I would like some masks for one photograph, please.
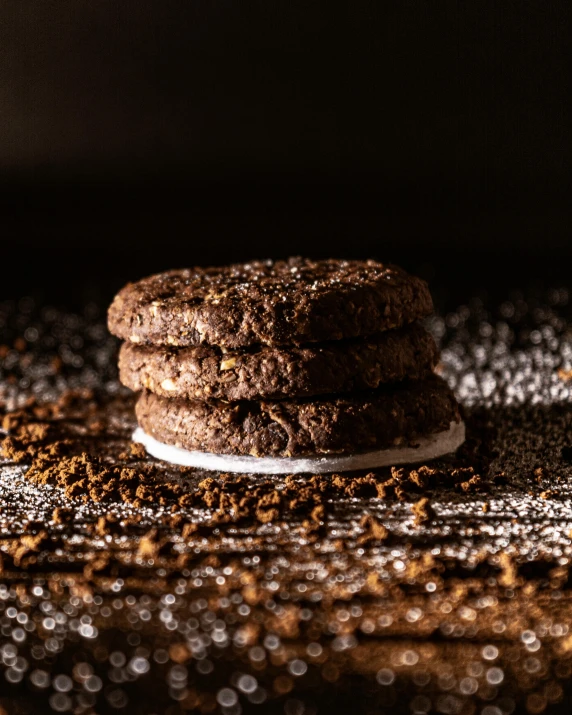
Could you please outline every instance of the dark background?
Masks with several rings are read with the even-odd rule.
[[[534,280],[549,283],[567,281],[572,253],[570,234],[570,59],[572,6],[567,0],[455,2],[418,0],[354,2],[193,0],[4,0],[0,6],[0,152],[2,299],[34,294],[41,300],[73,306],[94,298],[104,302],[126,281],[166,268],[300,253],[316,256],[372,257],[398,262],[428,278],[438,298],[459,300],[478,287],[499,293]]]

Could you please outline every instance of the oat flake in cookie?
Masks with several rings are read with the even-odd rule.
[[[174,270],[146,278],[123,288],[110,306],[108,323],[111,332],[122,339],[138,344],[185,346],[207,344],[231,349],[261,344],[268,345],[299,344],[367,336],[408,324],[432,312],[432,300],[426,283],[397,267],[373,261],[315,260],[293,258],[286,261],[260,261],[223,267]]]

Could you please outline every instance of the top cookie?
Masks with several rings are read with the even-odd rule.
[[[175,270],[152,276],[126,286],[118,293],[109,309],[108,322],[110,331],[120,338],[141,344],[184,346],[207,344],[230,349],[260,344],[271,345],[301,344],[371,335],[407,324],[432,312],[432,300],[426,283],[397,267],[372,261],[318,260],[291,258],[285,261],[258,261],[221,267]]]

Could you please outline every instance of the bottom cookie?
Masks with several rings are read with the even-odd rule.
[[[160,442],[146,433],[139,426],[133,434],[132,440],[142,444],[151,456],[178,465],[222,472],[270,474],[320,474],[368,469],[427,461],[453,452],[465,442],[465,426],[463,422],[452,421],[449,429],[423,437],[418,438],[416,446],[397,447],[354,454],[307,457],[289,457],[279,458],[226,455],[187,450]]]
[[[239,402],[169,399],[143,391],[136,405],[137,422],[145,432],[160,442],[191,451],[259,458],[280,458],[358,454],[417,444],[420,438],[447,430],[452,421],[460,421],[459,409],[453,393],[441,378],[433,374],[426,379],[386,386],[376,390],[295,400]]]

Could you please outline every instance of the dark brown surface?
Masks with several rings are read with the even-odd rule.
[[[389,386],[373,391],[312,399],[229,403],[224,401],[211,401],[171,399],[144,392],[137,402],[136,411],[138,422],[145,432],[162,442],[187,449],[223,454],[284,457],[334,453],[350,453],[413,444],[418,437],[448,429],[452,420],[459,420],[458,407],[453,394],[444,381],[435,375],[426,380]]]
[[[287,261],[264,261],[213,268],[199,268],[171,271],[146,278],[126,286],[118,293],[109,310],[108,321],[110,332],[123,339],[140,344],[183,346],[205,344],[231,348],[261,344],[272,345],[297,344],[366,336],[407,324],[432,312],[432,300],[426,283],[399,268],[372,261],[345,261],[292,258]]]
[[[425,377],[435,366],[439,357],[436,344],[432,336],[420,325],[415,324],[402,329],[385,332],[377,336],[362,340],[344,341],[297,347],[262,347],[256,350],[227,352],[208,345],[184,348],[162,348],[136,345],[126,342],[122,345],[119,356],[120,381],[134,391],[147,390],[164,397],[242,400],[269,398],[298,397],[346,392],[377,387],[381,384]]]
[[[444,342],[440,369],[466,409],[467,441],[457,453],[416,467],[376,469],[369,473],[275,478],[264,475],[231,475],[177,467],[151,458],[129,440],[135,425],[132,396],[114,380],[116,344],[94,320],[46,309],[36,313],[29,301],[0,307],[0,400],[10,437],[4,441],[0,472],[0,703],[7,713],[80,712],[181,715],[185,713],[263,715],[410,715],[414,713],[472,715],[569,715],[571,710],[572,658],[571,495],[572,491],[570,310],[567,291],[554,289],[545,302],[513,296],[497,307],[473,299],[445,319],[434,317],[429,326]]]

